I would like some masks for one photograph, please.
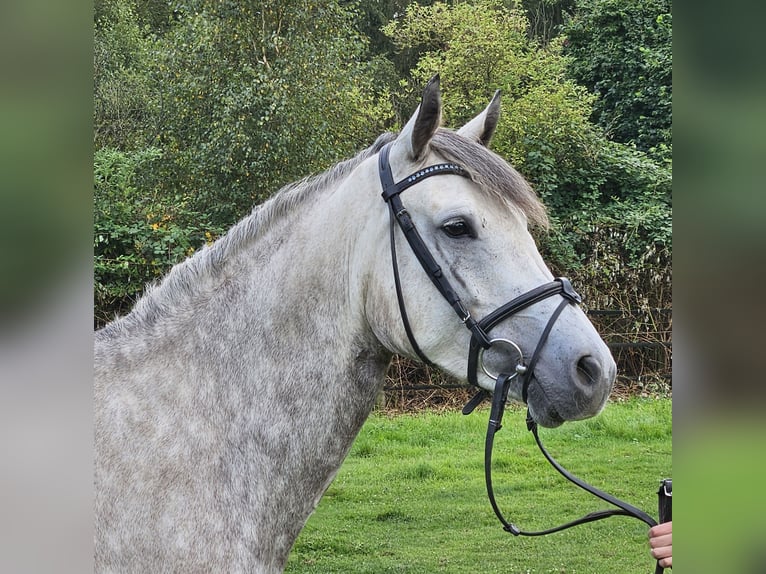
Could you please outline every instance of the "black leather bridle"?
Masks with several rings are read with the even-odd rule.
[[[432,176],[449,174],[470,177],[463,167],[454,163],[441,163],[424,168],[406,177],[398,182],[394,181],[389,159],[391,142],[382,148],[379,154],[379,175],[383,190],[382,196],[390,211],[390,242],[394,279],[399,308],[406,334],[414,351],[424,363],[434,366],[419,346],[412,332],[403,297],[396,253],[395,226],[397,222],[413,252],[433,284],[453,309],[461,321],[471,332],[468,361],[467,381],[480,390],[463,409],[464,415],[471,412],[490,394],[478,386],[478,369],[482,367],[487,375],[496,379],[485,445],[485,478],[489,500],[494,511],[506,531],[516,536],[540,536],[617,515],[632,516],[651,526],[658,524],[651,516],[639,509],[591,486],[567,471],[546,451],[539,437],[537,426],[527,409],[527,425],[543,455],[556,470],[573,483],[618,508],[590,513],[582,518],[543,531],[523,531],[505,519],[496,502],[492,485],[491,461],[495,435],[500,429],[511,380],[519,375],[522,386],[522,401],[527,402],[528,388],[542,349],[556,321],[566,306],[579,304],[582,300],[566,278],[560,277],[518,296],[478,321],[472,317],[420,236],[416,227],[400,198],[401,193],[421,181]],[[490,337],[489,331],[499,323],[528,307],[555,295],[561,295],[562,300],[551,315],[527,364],[521,350],[512,340]],[[513,373],[500,373],[494,377],[483,366],[482,351],[499,344],[511,346],[519,356]],[[664,571],[658,564],[656,574]]]
[[[390,208],[390,241],[396,292],[401,316],[408,339],[414,351],[424,363],[434,366],[418,345],[410,325],[403,297],[397,262],[394,220],[398,224],[417,259],[437,289],[452,307],[461,321],[472,333],[469,349],[468,382],[479,388],[477,376],[481,351],[501,342],[512,345],[519,353],[519,362],[516,368],[517,373],[523,376],[523,387],[522,394],[525,401],[528,386],[534,366],[544,343],[554,323],[567,304],[579,304],[580,298],[566,278],[559,278],[529,291],[500,307],[479,321],[475,320],[460,299],[422,239],[415,225],[400,198],[401,193],[424,179],[437,175],[452,174],[469,178],[465,168],[453,163],[436,164],[418,171],[397,182],[394,181],[388,157],[392,143],[388,143],[379,152],[379,173],[383,191],[382,196]],[[523,364],[523,357],[517,345],[504,339],[492,339],[487,332],[505,319],[530,306],[547,298],[559,294],[564,298],[549,320],[528,367]]]

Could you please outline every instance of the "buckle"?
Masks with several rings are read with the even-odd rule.
[[[576,292],[568,279],[564,277],[557,277],[556,281],[560,282],[562,287],[562,295],[567,299],[576,304],[580,304],[582,300],[581,296]]]

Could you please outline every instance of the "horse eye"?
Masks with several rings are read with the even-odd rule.
[[[468,235],[473,236],[472,230],[469,224],[463,220],[458,219],[454,220],[451,220],[445,223],[442,227],[445,233],[451,237],[459,237]]]

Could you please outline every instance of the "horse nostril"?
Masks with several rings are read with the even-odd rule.
[[[600,380],[602,375],[602,370],[598,361],[590,355],[581,357],[577,364],[577,370],[581,375],[581,377],[586,384],[594,384]]]

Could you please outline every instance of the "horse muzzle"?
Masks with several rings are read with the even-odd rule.
[[[467,377],[472,385],[482,388],[478,380],[479,369],[492,380],[510,379],[510,393],[529,405],[531,415],[540,426],[555,427],[569,420],[577,420],[594,416],[602,409],[611,391],[616,374],[616,366],[605,343],[599,338],[591,348],[569,349],[561,353],[547,345],[552,330],[564,310],[570,306],[576,306],[582,301],[566,278],[557,278],[551,282],[531,290],[497,309],[475,324],[470,344]],[[542,330],[533,351],[525,355],[520,346],[508,338],[492,337],[490,332],[493,328],[522,310],[544,300],[558,295],[562,298]]]

